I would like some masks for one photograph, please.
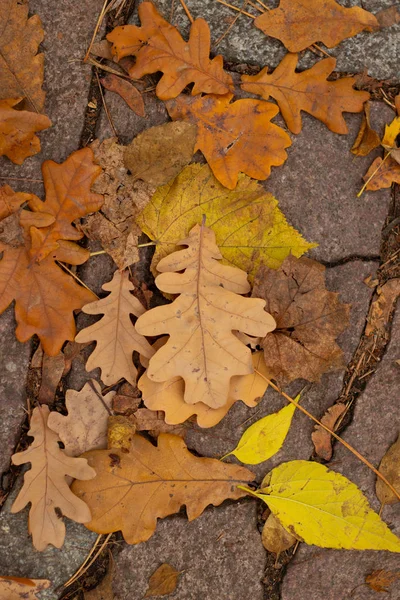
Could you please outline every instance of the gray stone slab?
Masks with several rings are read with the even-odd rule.
[[[265,564],[265,554],[257,527],[257,503],[246,499],[233,504],[227,502],[217,508],[210,507],[198,518],[190,523],[181,514],[158,522],[156,533],[147,542],[134,546],[127,546],[115,557],[116,571],[114,578],[115,600],[140,600],[144,597],[150,576],[162,563],[167,562],[180,571],[184,571],[180,576],[176,591],[169,596],[175,600],[209,600],[213,598],[220,600],[242,600],[249,598],[260,600],[264,598],[262,581]]]
[[[357,585],[363,582],[366,575],[376,569],[400,570],[400,555],[383,552],[364,551],[360,552],[351,552],[324,550],[315,547],[302,545],[289,567],[283,583],[282,592],[282,600],[291,600],[295,597],[301,600],[336,600],[349,598],[351,590]],[[400,368],[395,362],[400,355],[400,313],[397,312],[393,327],[390,345],[376,373],[357,402],[352,423],[343,434],[344,439],[351,444],[373,464],[377,467],[390,446],[396,439],[400,430],[400,420],[398,416],[398,392],[400,380]],[[375,495],[375,475],[362,463],[338,443],[331,462],[333,470],[341,472],[359,486],[366,495],[375,510],[379,510],[379,503]],[[400,503],[384,508],[382,516],[396,534],[400,536]],[[357,600],[373,600],[377,594],[363,587],[353,596]],[[395,600],[399,598],[399,586],[394,583],[391,594],[385,597]]]
[[[224,39],[216,47],[215,44],[227,29],[237,12],[220,4],[215,0],[190,0],[187,4],[194,18],[202,17],[210,24],[213,54],[222,54],[227,61],[275,67],[286,53],[284,46],[276,39],[267,36],[254,26],[252,19],[244,15],[240,17]],[[373,33],[363,32],[354,37],[343,41],[337,47],[327,50],[330,55],[337,58],[336,70],[341,72],[358,73],[367,69],[370,76],[380,79],[400,79],[400,72],[398,58],[400,25],[393,26]],[[396,4],[393,0],[342,0],[338,3],[346,7],[360,6],[373,13]],[[172,23],[178,26],[186,40],[189,32],[189,21],[179,2],[175,1]],[[317,59],[316,54],[306,50],[302,55],[298,67],[302,69],[311,67]],[[169,20],[171,12],[171,0],[156,0],[155,3],[163,16]],[[278,0],[264,2],[269,8],[274,8],[279,4]],[[245,10],[255,15],[261,14],[249,5]],[[229,3],[241,8],[242,0],[231,0]],[[132,22],[137,23],[137,16],[133,15]]]
[[[30,343],[22,344],[15,339],[15,328],[14,311],[13,307],[9,307],[0,317],[0,363],[1,367],[0,380],[0,475],[9,468],[11,457],[18,439],[21,425],[25,418],[26,400],[26,383],[27,371],[29,364],[31,347]]]

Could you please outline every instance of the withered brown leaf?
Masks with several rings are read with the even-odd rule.
[[[357,156],[366,156],[375,148],[381,144],[380,136],[376,131],[371,128],[370,121],[370,104],[367,102],[364,107],[364,113],[361,125],[355,141],[350,151]]]
[[[107,73],[100,81],[103,86],[109,91],[117,93],[126,103],[133,112],[139,116],[146,117],[144,103],[142,95],[136,87],[130,82],[123,78],[111,73]]]
[[[161,596],[171,594],[175,591],[178,583],[178,579],[180,572],[167,563],[163,563],[151,576],[148,583],[148,588],[144,597],[145,598],[157,596]]]
[[[377,592],[389,592],[389,587],[398,579],[400,579],[400,573],[387,570],[383,569],[378,569],[380,570],[375,570],[366,576],[365,583],[373,590]]]
[[[400,434],[397,440],[394,444],[393,443],[382,459],[379,468],[379,470],[393,486],[396,490],[400,490]],[[387,504],[391,505],[400,501],[395,495],[379,477],[376,482],[376,493],[379,500],[383,505]]]
[[[333,451],[332,446],[332,435],[319,425],[316,425],[311,437],[313,442],[316,454],[328,462],[331,459]],[[335,425],[340,417],[346,409],[346,405],[342,403],[338,403],[328,408],[328,409],[321,419],[321,423],[334,430]]]

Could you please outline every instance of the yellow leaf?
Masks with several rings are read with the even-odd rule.
[[[298,257],[317,245],[308,242],[293,228],[288,224],[283,214],[279,209],[277,200],[263,189],[257,182],[244,175],[239,176],[238,184],[235,190],[229,191],[216,180],[208,166],[194,164],[187,167],[172,181],[158,189],[151,201],[137,218],[137,222],[141,228],[156,244],[156,249],[151,266],[153,274],[157,274],[156,268],[159,261],[165,256],[176,250],[178,241],[187,236],[192,227],[206,216],[206,225],[213,228],[219,248],[223,256],[224,262],[241,268],[247,272],[251,281],[262,262],[271,268],[278,268],[289,254]]]
[[[279,411],[264,417],[251,425],[244,433],[235,449],[225,456],[234,455],[243,463],[253,465],[258,464],[267,460],[277,453],[282,446],[289,430],[295,409],[294,405],[290,404]],[[297,403],[301,397],[299,393],[295,399]]]
[[[356,485],[340,474],[329,470],[323,465],[313,462],[297,460],[281,464],[270,472],[263,481],[263,488],[254,494],[264,501],[283,526],[304,542],[322,547],[353,549],[387,550],[400,553],[400,541],[374,511],[370,507],[368,501]]]
[[[389,150],[393,148],[397,148],[396,139],[400,132],[400,115],[394,119],[390,125],[385,125],[385,132],[384,136],[382,140],[382,146]]]

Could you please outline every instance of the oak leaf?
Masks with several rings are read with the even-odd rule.
[[[5,186],[0,187],[0,221],[10,216],[14,213],[17,212],[21,205],[30,200],[32,195],[28,193],[18,192],[14,192],[12,188],[8,185],[3,185]]]
[[[50,586],[50,580],[33,580],[25,578],[9,577],[0,577],[0,596],[2,600],[38,600],[38,596],[36,594],[46,589]]]
[[[65,536],[65,525],[57,513],[58,509],[65,516],[80,523],[84,523],[90,520],[91,514],[88,506],[71,492],[66,481],[66,476],[86,480],[91,479],[95,476],[95,472],[87,463],[86,459],[69,457],[59,448],[57,435],[48,427],[49,407],[44,406],[33,409],[28,435],[35,439],[28,449],[12,456],[12,462],[16,465],[31,463],[31,469],[25,473],[23,486],[11,508],[12,513],[18,512],[31,502],[29,514],[28,530],[32,537],[35,548],[40,551],[45,550],[50,543],[58,549],[62,546]]]
[[[374,15],[358,7],[346,8],[340,5],[334,0],[286,0],[281,0],[278,8],[263,13],[255,19],[254,25],[260,29],[267,35],[279,39],[290,52],[299,52],[316,42],[322,42],[329,48],[336,46],[343,40],[359,33],[364,30],[371,31],[379,29],[379,24]]]
[[[368,182],[365,189],[371,191],[376,191],[381,189],[388,188],[394,183],[400,184],[400,164],[389,155],[385,160],[379,157],[374,160],[364,177],[364,181]]]
[[[280,524],[279,520],[275,517],[273,513],[270,513],[264,525],[262,532],[262,543],[265,549],[278,555],[292,547],[298,539],[295,537]]]
[[[316,425],[311,436],[315,451],[317,455],[327,461],[329,461],[332,457],[333,452],[332,443],[332,438],[331,434],[319,425]],[[346,410],[346,405],[342,403],[337,403],[327,409],[320,422],[332,430],[335,430],[335,426],[341,416]]]
[[[374,591],[379,592],[389,592],[389,588],[396,580],[400,579],[400,573],[387,570],[383,569],[378,569],[380,570],[375,570],[368,574],[365,579],[365,583]]]
[[[364,103],[371,97],[368,92],[354,90],[355,78],[344,78],[334,81],[326,81],[336,65],[336,58],[327,58],[318,62],[311,68],[299,73],[295,72],[299,55],[287,53],[274,72],[269,75],[267,66],[255,75],[242,75],[242,87],[245,91],[259,95],[266,101],[271,95],[277,102],[288,127],[293,133],[298,134],[302,128],[301,111],[305,111],[321,121],[333,132],[341,134],[348,134],[348,128],[342,113],[347,112],[357,113],[362,111]]]
[[[156,279],[157,288],[169,294],[181,294],[171,304],[153,308],[138,318],[136,328],[139,333],[150,336],[168,334],[170,339],[150,360],[147,374],[151,380],[161,382],[180,375],[185,381],[185,402],[191,404],[202,402],[213,408],[219,408],[227,404],[230,380],[233,376],[249,374],[253,371],[250,349],[234,335],[233,331],[240,331],[254,336],[265,335],[275,328],[275,320],[264,310],[265,302],[240,296],[251,291],[246,272],[234,267],[226,266],[218,262],[222,257],[216,245],[214,233],[208,227],[196,225],[189,233],[189,237],[178,244],[187,248],[171,254],[160,261],[157,268],[162,273]]]
[[[144,103],[142,95],[136,87],[130,82],[123,78],[111,73],[107,73],[100,81],[103,86],[109,91],[117,93],[126,103],[132,111],[140,117],[146,117]]]
[[[346,327],[348,322],[350,306],[341,303],[338,298],[338,294],[325,290],[324,274],[325,268],[315,261],[303,257],[299,259],[289,256],[278,270],[261,267],[256,277],[252,296],[266,299],[266,309],[276,320],[276,329],[262,340],[267,368],[279,382],[289,382],[300,377],[309,381],[319,381],[322,374],[330,369],[339,368],[343,362],[342,352],[335,339]]]
[[[197,125],[197,140],[195,150],[201,150],[216,177],[226,188],[235,189],[239,173],[243,172],[255,179],[263,180],[268,178],[272,166],[281,166],[287,158],[286,148],[291,145],[290,137],[282,128],[272,123],[271,119],[280,112],[276,105],[261,100],[243,99],[230,103],[234,95],[229,93],[223,96],[210,95],[195,97],[182,95],[175,99],[167,102],[167,110],[173,120],[186,120]]]
[[[34,133],[44,130],[51,126],[51,121],[47,116],[32,112],[14,109],[15,105],[19,104],[22,99],[23,98],[6,99],[0,100],[0,156],[6,155],[14,164],[21,165],[25,159],[38,153],[41,147],[39,138]],[[0,56],[0,65],[1,63],[1,54]]]
[[[74,481],[72,491],[88,504],[92,512],[92,520],[84,525],[89,529],[98,533],[107,533],[121,530],[125,540],[130,544],[135,544],[145,541],[155,533],[157,519],[177,513],[184,504],[190,522],[200,516],[208,504],[219,505],[227,498],[238,499],[247,494],[237,488],[238,484],[252,481],[255,475],[245,468],[230,464],[224,464],[215,459],[197,457],[191,454],[180,437],[170,434],[160,434],[157,447],[139,435],[134,435],[129,453],[116,449],[91,451],[84,455],[97,474],[91,482]]]
[[[178,582],[178,578],[181,573],[167,563],[163,563],[151,576],[148,583],[148,588],[144,597],[145,598],[172,594],[176,589]]]
[[[374,149],[379,146],[381,142],[379,134],[371,128],[370,119],[370,104],[367,102],[364,107],[364,113],[361,125],[355,141],[350,151],[357,156],[366,156]]]
[[[163,75],[157,85],[156,94],[162,100],[166,100],[176,97],[189,83],[194,83],[192,94],[208,93],[223,94],[227,93],[232,86],[232,77],[223,70],[223,59],[221,55],[209,60],[210,46],[210,31],[208,25],[204,19],[196,19],[191,26],[189,41],[185,42],[176,28],[163,19],[151,2],[143,2],[137,10],[142,24],[141,28],[131,25],[116,28],[106,38],[113,43],[112,53],[119,59],[125,56],[136,55],[136,62],[129,70],[129,75],[134,79],[139,79],[145,75],[161,71]]]
[[[16,0],[3,0],[0,4],[0,21],[2,25],[0,33],[0,99],[25,97],[24,109],[40,112],[44,104],[45,94],[41,87],[43,83],[44,69],[44,54],[37,54],[38,48],[44,36],[40,18],[36,14],[28,19],[29,6],[28,2]]]
[[[382,459],[379,468],[379,470],[393,486],[396,490],[400,490],[400,435],[396,442],[391,446]],[[382,505],[390,504],[389,505],[399,502],[398,498],[379,477],[376,482],[376,493],[378,498]]]
[[[131,320],[130,315],[139,316],[145,312],[145,308],[132,293],[134,286],[129,280],[129,272],[116,271],[111,281],[104,284],[101,289],[111,292],[108,296],[84,306],[83,313],[95,315],[104,314],[100,320],[79,332],[75,339],[79,343],[96,341],[96,347],[86,363],[86,370],[90,371],[96,368],[100,368],[102,381],[107,385],[113,385],[123,377],[134,386],[136,381],[137,371],[132,358],[133,352],[137,351],[149,359],[155,352],[145,338],[138,333]]]
[[[101,392],[101,386],[94,380],[90,380],[79,392],[71,389],[66,391],[65,400],[66,408],[68,412],[67,417],[54,411],[49,414],[48,427],[57,434],[64,445],[65,453],[69,456],[78,456],[89,450],[107,448],[107,430],[108,418],[111,413],[111,404],[116,392],[112,391],[103,396]]]

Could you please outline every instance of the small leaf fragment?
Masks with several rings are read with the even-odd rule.
[[[398,579],[400,579],[400,573],[387,570],[383,569],[378,569],[380,570],[375,570],[366,576],[365,583],[373,590],[377,592],[389,592],[389,587]]]
[[[319,425],[315,425],[315,428],[311,436],[314,446],[316,454],[328,462],[331,459],[333,451],[332,446],[332,435]],[[339,418],[346,411],[346,405],[342,403],[337,403],[328,408],[328,409],[321,419],[321,423],[333,430]]]
[[[394,488],[400,492],[400,434],[397,441],[391,446],[382,459],[379,468],[380,471]],[[376,495],[383,506],[387,504],[391,505],[399,502],[399,500],[386,484],[379,478],[377,478],[376,485]]]
[[[17,212],[21,205],[30,200],[33,194],[18,192],[14,192],[12,188],[8,185],[3,185],[5,186],[0,187],[0,221],[8,217],[14,213]]]
[[[371,128],[370,121],[370,105],[368,101],[364,106],[364,113],[361,125],[355,141],[350,151],[357,156],[367,156],[370,152],[381,144],[380,136],[376,131]]]
[[[0,594],[1,600],[39,600],[39,598],[36,594],[50,587],[51,582],[48,580],[34,580],[23,578],[0,576]]]
[[[167,563],[163,563],[151,576],[148,583],[148,588],[144,597],[147,598],[149,597],[160,596],[171,594],[175,591],[178,583],[178,578],[181,573]]]
[[[130,81],[111,73],[107,73],[100,81],[105,88],[110,91],[118,94],[126,103],[132,111],[140,117],[146,117],[144,103],[142,95],[136,87]]]
[[[295,537],[280,524],[279,520],[275,517],[273,513],[270,513],[264,525],[262,533],[262,543],[265,549],[268,551],[278,555],[292,547],[298,539]]]

